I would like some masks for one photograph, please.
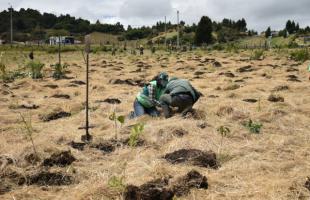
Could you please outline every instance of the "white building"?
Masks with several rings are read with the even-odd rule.
[[[54,37],[50,37],[49,40],[49,44],[51,45],[55,45],[60,43],[61,44],[65,45],[70,44],[74,44],[75,42],[73,37],[69,36],[52,36]]]

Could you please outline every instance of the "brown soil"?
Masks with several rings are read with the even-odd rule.
[[[71,153],[70,151],[62,151],[64,152],[59,152],[52,154],[50,158],[45,159],[42,164],[44,166],[50,166],[48,167],[55,166],[64,167],[72,164],[76,159]]]
[[[184,176],[177,179],[176,184],[172,186],[172,190],[177,197],[183,196],[189,194],[190,190],[190,189],[194,188],[201,189],[208,189],[208,185],[207,178],[204,176],[203,176],[198,172],[194,170],[192,170]]]
[[[213,152],[204,152],[199,150],[193,149],[182,149],[165,155],[164,158],[165,159],[169,162],[173,164],[187,163],[190,164],[197,166],[211,168],[216,169],[220,166],[219,165],[216,158],[216,154]]]

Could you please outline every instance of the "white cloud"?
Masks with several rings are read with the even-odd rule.
[[[247,20],[249,28],[256,29],[260,31],[265,30],[269,25],[274,29],[280,29],[284,27],[285,23],[289,18],[299,22],[302,27],[310,25],[310,0],[300,0],[296,1],[286,0],[206,0],[124,0],[77,0],[70,2],[64,2],[63,0],[0,0],[0,9],[7,9],[9,1],[10,1],[15,9],[24,8],[32,8],[40,10],[42,12],[49,12],[57,14],[70,14],[79,17],[85,18],[93,22],[98,19],[102,22],[107,23],[115,23],[119,21],[126,26],[129,24],[136,25],[150,25],[160,20],[163,21],[166,15],[168,21],[176,22],[176,10],[180,10],[180,19],[189,24],[198,22],[201,16],[206,15],[217,21],[221,21],[224,17],[236,20],[243,17]]]

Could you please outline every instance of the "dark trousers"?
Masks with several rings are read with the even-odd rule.
[[[159,115],[159,113],[157,109],[155,108],[157,107],[147,108],[146,108],[136,99],[134,103],[134,117],[139,117],[143,115],[147,114],[153,117],[158,117]]]
[[[162,95],[160,99],[164,113],[165,117],[167,118],[171,117],[171,110],[170,106],[173,107],[177,107],[179,112],[183,114],[185,114],[192,109],[192,107],[194,103],[194,101],[191,95],[190,94],[186,94],[180,93],[182,94],[176,94],[172,95],[168,94]]]

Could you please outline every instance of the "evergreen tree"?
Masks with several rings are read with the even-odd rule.
[[[286,24],[286,29],[290,35],[291,34],[293,33],[292,23],[289,19]]]
[[[196,31],[195,38],[195,43],[198,45],[200,45],[204,43],[208,44],[212,43],[212,32],[213,28],[212,27],[212,22],[210,18],[206,16],[203,16],[198,24]]]
[[[268,27],[265,33],[265,37],[268,38],[270,35],[271,37],[271,29],[272,28]]]

